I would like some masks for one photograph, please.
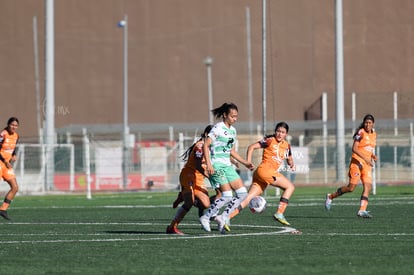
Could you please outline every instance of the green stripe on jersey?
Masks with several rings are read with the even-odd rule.
[[[223,122],[219,122],[214,126],[208,136],[213,140],[210,147],[211,159],[213,167],[218,167],[229,166],[231,165],[230,158],[230,152],[236,141],[236,129],[231,125],[229,129]]]

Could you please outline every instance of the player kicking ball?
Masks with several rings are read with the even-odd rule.
[[[267,187],[269,185],[279,188],[283,190],[279,203],[273,218],[281,224],[289,226],[290,224],[285,218],[284,213],[288,205],[290,199],[295,189],[294,185],[283,175],[279,171],[279,169],[285,161],[286,161],[291,170],[295,172],[295,167],[292,156],[290,144],[285,140],[289,130],[289,125],[285,122],[281,122],[276,125],[274,134],[266,136],[263,139],[248,146],[247,153],[247,161],[251,163],[253,152],[258,149],[263,149],[262,161],[253,174],[253,180],[247,195],[243,201],[236,200],[224,210],[223,214],[216,219],[220,221],[220,231],[224,234],[225,228],[229,229],[230,220],[240,213],[241,210],[248,206],[251,200],[256,197],[261,195]]]

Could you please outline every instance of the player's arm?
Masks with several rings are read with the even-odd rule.
[[[235,159],[232,157],[231,156],[230,160],[232,164],[236,166],[236,168],[239,168],[239,162]]]
[[[207,175],[211,175],[214,174],[214,169],[212,166],[210,156],[210,149],[211,141],[212,141],[210,137],[206,137],[203,146],[203,155],[206,167],[206,173]]]
[[[8,163],[2,155],[0,152],[0,161],[2,161],[8,168]],[[3,132],[0,136],[0,149],[1,149],[3,145],[4,139]]]
[[[288,165],[291,169],[293,171],[297,170],[296,169],[293,159],[292,154],[291,148],[289,145],[288,157],[287,155],[286,161]]]
[[[234,147],[233,147],[230,152],[231,158],[232,158],[242,164],[247,168],[250,170],[254,169],[254,165],[249,161],[242,158],[237,152]]]
[[[199,158],[196,158],[195,161],[196,166],[196,170],[198,171],[205,176],[208,177],[205,167],[203,164],[203,160]]]
[[[16,146],[13,152],[12,153],[11,160],[10,158],[10,163],[13,164],[17,159],[17,155],[18,149],[17,145],[19,141],[19,139],[17,139],[16,142]]]
[[[204,162],[203,145],[199,143],[195,145],[194,150],[194,156],[196,169],[205,176],[208,176],[205,168]]]
[[[3,156],[0,154],[0,161],[2,161],[3,163],[7,163],[6,162]]]
[[[247,149],[246,156],[247,161],[251,162],[252,161],[252,157],[254,150],[259,149],[261,148],[261,144],[259,142],[255,142],[255,143],[249,145]]]
[[[378,158],[377,157],[374,153],[372,153],[371,158],[374,162],[376,162]]]

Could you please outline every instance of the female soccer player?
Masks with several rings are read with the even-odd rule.
[[[353,192],[360,179],[363,185],[363,189],[360,201],[360,207],[356,216],[366,218],[372,218],[372,215],[366,210],[368,205],[368,197],[372,187],[372,168],[378,157],[373,153],[376,145],[376,134],[374,130],[374,125],[375,121],[373,115],[367,114],[354,134],[353,139],[352,155],[349,167],[349,185],[338,188],[336,192],[326,195],[325,208],[330,211],[333,199],[349,192]]]
[[[208,125],[205,129],[199,140],[192,145],[187,150],[182,156],[186,163],[180,173],[181,196],[184,202],[182,206],[177,211],[173,219],[167,228],[165,233],[172,234],[184,235],[177,227],[194,204],[196,199],[198,202],[198,207],[204,209],[208,208],[210,205],[210,201],[207,189],[204,184],[205,171],[203,165],[204,165],[203,152],[203,146],[205,138],[212,128],[212,125]]]
[[[285,225],[290,225],[290,223],[285,219],[284,214],[288,204],[289,200],[295,189],[294,185],[284,176],[279,171],[279,169],[285,160],[292,171],[295,171],[295,167],[292,156],[290,144],[285,139],[290,128],[286,122],[281,122],[276,125],[274,134],[266,136],[263,139],[248,146],[247,153],[247,161],[251,162],[253,151],[259,149],[263,149],[262,161],[253,174],[253,179],[247,197],[239,202],[234,204],[232,208],[226,209],[221,217],[217,218],[228,225],[230,219],[239,214],[242,209],[249,205],[251,199],[262,194],[269,184],[270,185],[281,188],[283,190],[276,213],[273,216],[275,220]]]
[[[204,156],[206,163],[206,171],[209,176],[210,182],[213,188],[220,188],[221,192],[221,198],[215,200],[203,216],[199,219],[202,226],[205,231],[210,232],[210,218],[215,217],[223,206],[232,201],[233,197],[233,189],[239,199],[243,199],[247,194],[247,190],[235,168],[232,164],[231,157],[249,169],[255,168],[252,163],[242,158],[237,152],[234,145],[236,141],[236,130],[233,125],[237,121],[238,113],[238,107],[233,103],[224,103],[219,107],[212,110],[213,115],[218,119],[223,119],[216,124],[209,133],[203,146]]]
[[[14,172],[13,168],[13,164],[16,160],[16,156],[17,150],[16,146],[18,142],[19,137],[16,131],[19,125],[19,121],[16,117],[12,117],[8,120],[7,125],[0,133],[0,166],[2,177],[8,184],[10,188],[4,199],[3,203],[0,208],[0,215],[5,219],[10,220],[7,211],[18,190],[18,186]]]

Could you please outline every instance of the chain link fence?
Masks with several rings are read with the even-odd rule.
[[[52,192],[89,192],[155,190],[175,190],[179,185],[179,173],[184,164],[180,156],[200,135],[205,125],[187,125],[185,129],[175,129],[173,125],[167,127],[153,126],[160,131],[151,130],[136,132],[128,150],[126,169],[128,176],[127,183],[123,185],[122,168],[122,140],[121,131],[107,134],[88,132],[81,135],[65,135],[60,137],[60,144],[55,145],[55,165],[54,182],[52,186],[47,186],[44,173],[46,166],[44,154],[46,145],[21,144],[15,169],[21,193]],[[348,179],[337,179],[336,152],[335,121],[327,121],[328,134],[325,138],[322,134],[323,122],[315,120],[306,122],[289,122],[290,130],[288,139],[291,144],[295,162],[301,166],[296,173],[284,167],[281,171],[296,184],[317,185],[332,184],[341,185]],[[409,120],[398,120],[398,134],[395,133],[393,121],[376,120],[377,142],[376,154],[379,158],[375,168],[375,180],[377,184],[414,184],[414,151],[413,122]],[[245,157],[248,145],[262,138],[262,130],[258,123],[255,133],[249,133],[249,124],[241,122],[236,124],[238,131],[237,151]],[[351,156],[353,121],[346,121],[346,164]],[[240,174],[247,186],[251,183],[251,172],[241,166]],[[254,153],[254,164],[258,165],[262,156],[260,150]],[[89,146],[85,145],[85,136],[89,142]],[[2,189],[6,190],[7,185],[3,185]]]

